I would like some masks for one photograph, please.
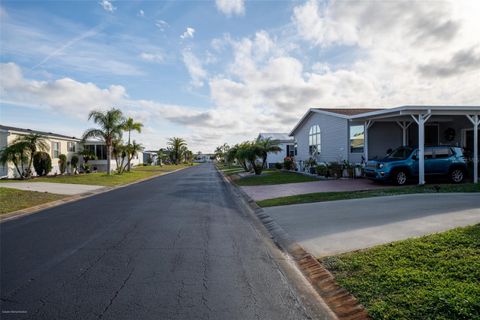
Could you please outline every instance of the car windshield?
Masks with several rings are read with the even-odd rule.
[[[386,158],[387,159],[405,159],[409,157],[413,150],[413,148],[405,147],[400,147],[391,152]]]

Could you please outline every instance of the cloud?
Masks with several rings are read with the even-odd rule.
[[[163,32],[165,31],[168,26],[169,28],[169,25],[166,21],[159,19],[155,21],[155,26],[161,30]]]
[[[185,49],[182,54],[184,63],[190,75],[191,79],[191,84],[196,87],[200,87],[204,84],[203,80],[206,78],[207,74],[206,70],[203,67],[201,62],[189,49]]]
[[[449,77],[460,74],[465,72],[476,71],[480,70],[480,53],[472,48],[468,50],[462,50],[457,52],[448,60],[438,61],[418,66],[418,71],[423,75],[429,77]]]
[[[244,15],[245,11],[245,5],[244,0],[215,0],[215,5],[216,3],[217,10],[229,17],[233,15]]]
[[[149,53],[143,52],[139,55],[141,59],[142,59],[149,62],[154,62],[161,63],[165,60],[163,55],[158,53]]]
[[[185,39],[192,38],[194,37],[195,29],[191,27],[187,27],[185,32],[181,35],[180,36],[181,39]]]
[[[112,12],[116,10],[116,7],[113,6],[112,1],[106,0],[101,0],[99,3],[103,8],[105,11]]]
[[[140,9],[138,13],[138,16],[143,17],[145,16],[145,14],[144,10]]]

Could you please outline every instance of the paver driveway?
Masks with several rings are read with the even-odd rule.
[[[474,224],[480,222],[480,193],[471,193],[455,194],[441,193],[439,194],[419,194],[369,198],[294,205],[265,208],[265,212],[269,215],[309,252],[317,256],[322,256],[351,251],[389,242],[446,230],[459,226]]]
[[[310,314],[300,301],[259,232],[237,204],[213,165],[209,164],[190,168],[144,182],[91,197],[0,224],[1,266],[1,319],[254,319],[308,319]],[[18,311],[27,313],[7,313],[11,311]]]

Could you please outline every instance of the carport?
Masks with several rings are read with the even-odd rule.
[[[381,131],[377,130],[375,139],[389,139],[395,130],[400,129],[402,145],[419,146],[419,185],[425,184],[425,168],[424,157],[425,145],[446,145],[465,148],[471,151],[474,171],[473,183],[478,183],[478,167],[479,139],[478,141],[480,118],[480,106],[403,106],[395,108],[370,112],[351,117],[351,121],[364,124],[364,158],[369,160],[369,141],[371,148],[374,137],[372,131],[373,126],[382,127]],[[369,132],[373,135],[369,138]]]

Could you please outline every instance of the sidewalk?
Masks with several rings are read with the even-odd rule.
[[[77,184],[52,183],[44,182],[6,182],[0,184],[0,187],[11,188],[30,191],[45,192],[57,194],[68,195],[75,195],[84,193],[89,192],[100,189],[105,188],[104,186],[87,185]]]

